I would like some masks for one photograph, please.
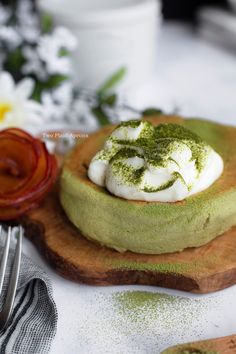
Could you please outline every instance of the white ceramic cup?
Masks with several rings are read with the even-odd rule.
[[[155,62],[156,42],[156,37],[161,18],[160,13],[160,4],[158,0],[44,0],[39,0],[39,4],[40,8],[50,13],[53,17],[56,24],[68,27],[77,36],[79,45],[73,57],[75,72],[75,82],[80,86],[86,88],[95,89],[110,75],[121,67],[127,67],[127,75],[121,88],[129,88],[141,83],[150,77],[153,72]]]

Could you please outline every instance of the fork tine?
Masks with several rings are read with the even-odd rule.
[[[9,285],[5,302],[3,306],[2,310],[0,314],[0,331],[4,328],[11,314],[15,298],[15,297],[17,286],[19,275],[21,258],[22,242],[23,229],[20,226],[20,230],[19,234],[15,251],[13,265],[10,278]]]
[[[3,284],[5,276],[7,261],[9,252],[10,242],[11,231],[11,227],[9,227],[7,236],[5,242],[4,249],[0,266],[0,295],[1,295]],[[2,234],[2,225],[0,228],[0,238]]]

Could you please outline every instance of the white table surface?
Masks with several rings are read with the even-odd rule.
[[[117,354],[157,354],[167,346],[178,344],[178,342],[185,342],[232,334],[236,332],[236,286],[214,294],[198,296],[171,290],[140,286],[102,287],[89,286],[73,283],[58,276],[46,263],[29,241],[24,240],[24,252],[45,269],[51,278],[53,283],[55,301],[57,305],[59,318],[57,333],[50,354],[98,354],[102,353]],[[148,105],[159,106],[170,113],[176,105],[182,113],[189,116],[203,117],[230,124],[236,124],[236,57],[199,39],[187,28],[179,25],[169,24],[164,27],[159,38],[156,75],[148,82],[140,88],[130,94],[129,99],[133,105],[144,107]],[[194,309],[199,315],[192,318],[191,325],[187,326],[180,320],[193,308],[176,309],[173,318],[173,328],[157,328],[156,324],[150,322],[146,331],[138,328],[137,324],[125,320],[125,326],[121,325],[116,319],[117,314],[111,302],[111,294],[116,291],[135,290],[163,291],[168,294],[185,296],[199,299],[199,304],[194,305]]]

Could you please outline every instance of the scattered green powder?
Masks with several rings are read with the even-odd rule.
[[[183,142],[191,149],[192,153],[192,158],[195,162],[197,168],[200,173],[205,164],[205,160],[209,152],[210,148],[207,143],[202,140],[198,135],[188,129],[187,129],[180,125],[176,124],[160,124],[155,128],[155,132],[157,137],[157,139],[166,138],[172,139],[176,139]]]
[[[184,331],[193,325],[194,322],[199,321],[206,305],[197,299],[168,295],[163,293],[143,291],[127,291],[113,294],[113,300],[115,308],[119,315],[129,323],[140,329],[140,333],[152,327],[153,323],[158,323],[163,333],[173,333],[176,325],[181,326]],[[178,351],[169,352],[165,351],[162,353],[169,354],[219,354],[207,346],[204,348],[198,349],[184,348],[181,344]],[[178,316],[181,312],[183,314]]]
[[[128,291],[124,292],[120,292],[113,295],[114,304],[119,314],[123,317],[134,323],[138,323],[142,322],[142,326],[148,326],[150,321],[161,320],[162,324],[162,328],[165,328],[169,330],[173,328],[173,321],[176,321],[175,315],[172,311],[178,312],[186,307],[190,307],[191,302],[197,304],[197,300],[187,298],[178,296],[173,296],[162,293],[156,293],[145,291]],[[179,318],[179,322],[184,326],[190,325],[199,315],[193,308],[187,315],[186,314],[181,318]]]
[[[151,193],[158,192],[162,190],[167,189],[173,186],[175,182],[179,179],[189,188],[189,186],[187,186],[183,178],[180,173],[176,172],[172,173],[172,178],[164,184],[157,188],[153,187],[145,186],[143,189],[144,192]]]
[[[81,346],[82,348],[90,346],[92,353],[94,348],[97,353],[110,354],[132,353],[133,354],[160,354],[163,350],[177,345],[179,350],[176,354],[193,349],[191,346],[183,346],[183,343],[190,343],[204,338],[207,328],[213,325],[212,321],[212,316],[221,305],[220,299],[214,295],[210,297],[202,296],[175,296],[151,290],[114,291],[112,288],[100,291],[94,290],[90,296],[91,288],[87,297],[84,297],[84,306],[90,310],[85,310],[80,313],[80,325],[78,330]],[[196,349],[202,349],[203,353],[196,352],[196,354],[217,354],[212,351],[213,347],[195,348]],[[168,354],[174,354],[171,350]]]
[[[139,127],[140,123],[140,120],[129,120],[131,121],[126,121],[122,122],[119,126],[128,127],[136,128]],[[151,123],[147,121],[146,120],[147,125],[150,125],[151,127]]]
[[[166,306],[172,305],[178,303],[179,298],[161,293],[155,293],[144,291],[128,291],[126,292],[122,292],[114,294],[114,299],[120,314],[124,315],[128,315],[131,320],[138,321],[143,315],[143,311],[147,309],[150,311],[153,311],[153,315],[157,309],[165,309]],[[158,312],[157,315],[158,317]]]
[[[146,170],[147,166],[160,167],[166,167],[171,162],[179,166],[178,162],[172,157],[172,153],[177,151],[181,152],[189,148],[192,153],[192,159],[195,163],[196,168],[199,174],[205,166],[206,160],[212,148],[197,135],[189,130],[178,124],[161,124],[155,127],[150,122],[137,120],[132,121],[122,122],[115,130],[126,128],[137,128],[142,124],[142,129],[137,139],[129,139],[128,133],[125,129],[123,134],[127,134],[127,138],[120,139],[113,135],[109,137],[103,150],[98,153],[95,158],[109,161],[111,168],[113,174],[117,176],[126,183],[130,185],[138,185],[144,192],[149,193],[158,192],[170,188],[179,178],[191,190],[192,185],[187,185],[182,176],[177,171],[172,174],[170,180],[157,188],[147,185],[142,185],[143,176]],[[126,162],[129,157],[140,157],[144,161],[142,167],[133,167]]]
[[[107,259],[106,264],[111,266],[116,269],[130,270],[149,271],[157,272],[162,273],[169,273],[178,275],[186,273],[190,270],[190,264],[186,263],[158,263],[160,264],[150,263],[134,262],[130,261],[116,260],[111,259],[113,260],[108,260]]]
[[[190,262],[186,262],[180,263],[182,262],[171,263],[165,262],[167,263],[155,263],[141,262],[125,261],[121,259],[114,260],[109,258],[105,260],[105,264],[115,269],[131,270],[144,271],[150,271],[158,273],[170,274],[180,276],[191,276],[189,277],[199,276],[206,273],[206,269],[214,268],[214,265],[218,263],[219,261],[218,257],[214,256],[202,256],[201,259],[194,260],[194,259]]]

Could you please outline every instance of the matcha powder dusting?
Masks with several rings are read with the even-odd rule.
[[[132,337],[134,331],[137,333],[139,338],[145,338],[146,352],[153,353],[153,339],[156,338],[156,353],[160,353],[166,346],[169,340],[169,345],[178,344],[186,342],[186,332],[192,332],[192,337],[189,337],[187,341],[193,339],[197,340],[196,333],[201,333],[202,323],[202,316],[206,309],[209,300],[205,302],[197,299],[169,295],[162,293],[142,291],[127,291],[113,294],[112,300],[116,311],[128,336]],[[139,347],[140,353],[144,352],[142,347],[141,340]],[[146,347],[152,342],[149,349]],[[178,334],[177,328],[181,328]],[[137,347],[138,349],[138,340]]]
[[[162,293],[156,293],[144,291],[129,291],[125,292],[117,293],[113,295],[114,305],[119,315],[127,321],[137,325],[137,330],[141,333],[146,331],[153,326],[155,322],[162,331],[169,332],[167,331],[173,332],[173,328],[175,328],[175,324],[181,324],[182,328],[186,327],[187,328],[201,316],[201,313],[204,307],[201,303],[200,307],[198,300],[186,298],[185,297],[173,296]],[[180,312],[183,315],[179,316]]]
[[[84,353],[82,345],[91,348],[91,353],[114,354],[159,354],[167,348],[185,343],[188,343],[209,338],[219,329],[219,337],[222,332],[219,326],[223,323],[223,318],[219,317],[219,312],[224,313],[223,309],[226,309],[229,304],[223,300],[225,298],[215,294],[209,295],[199,295],[187,294],[183,296],[176,295],[176,291],[166,290],[164,294],[163,290],[158,291],[150,287],[138,291],[136,287],[132,287],[132,290],[123,291],[112,288],[96,291],[91,297],[86,296],[84,316],[80,311],[80,319],[81,325],[78,329],[78,340],[81,344],[81,353]],[[203,353],[197,354],[216,354],[212,349],[203,347]]]

